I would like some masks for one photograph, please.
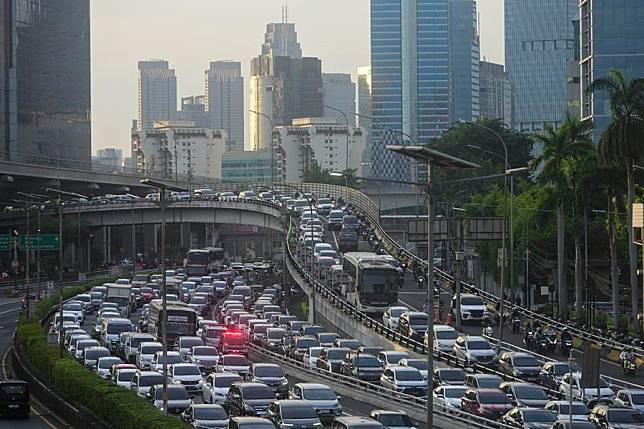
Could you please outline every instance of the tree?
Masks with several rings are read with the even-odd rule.
[[[602,91],[607,92],[609,96],[612,121],[601,136],[598,148],[600,161],[605,165],[620,167],[626,171],[627,185],[627,211],[629,267],[633,321],[637,319],[638,286],[636,270],[637,264],[637,250],[634,241],[634,232],[632,226],[632,205],[635,200],[635,191],[633,165],[641,159],[643,153],[642,140],[644,136],[644,124],[643,120],[644,106],[644,78],[627,79],[622,72],[612,69],[605,78],[596,79],[587,90],[592,93]]]
[[[592,145],[585,136],[585,128],[578,119],[567,114],[560,128],[556,129],[548,124],[544,133],[535,136],[538,141],[543,144],[543,153],[532,161],[533,171],[539,172],[538,181],[551,189],[553,202],[557,208],[557,273],[558,295],[558,310],[560,317],[567,318],[567,296],[565,262],[565,206],[572,199],[570,177],[566,173],[569,169],[569,164],[577,161],[582,156],[592,150]]]
[[[344,176],[335,176],[331,175],[331,171],[327,169],[322,169],[319,165],[316,160],[312,160],[310,167],[304,173],[304,182],[313,183],[321,183],[342,186],[348,185],[350,187],[358,189],[358,186],[355,178],[356,174],[356,170],[354,169],[345,170],[341,172]]]

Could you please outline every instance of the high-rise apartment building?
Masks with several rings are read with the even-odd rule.
[[[512,123],[512,85],[502,64],[497,64],[485,61],[480,61],[480,117],[488,119],[500,119],[506,126],[510,127]]]
[[[112,171],[118,171],[121,169],[123,162],[122,150],[117,148],[106,148],[97,150],[97,155],[92,160],[94,165],[98,164],[111,170]]]
[[[427,143],[432,138],[439,137],[449,124],[450,85],[449,8],[449,0],[371,0],[371,50],[373,139],[372,146],[372,172],[374,176],[392,179],[409,179],[411,175],[411,166],[407,158],[386,151],[385,146],[391,144],[408,144],[410,140],[398,133],[403,132],[411,136],[419,144]]]
[[[181,110],[176,113],[175,119],[178,121],[193,121],[196,127],[205,128],[207,125],[205,110],[205,95],[201,95],[197,96],[181,97]]]
[[[644,76],[644,32],[642,28],[644,21],[644,2],[637,0],[581,0],[580,5],[581,37],[581,82],[582,118],[592,119],[594,126],[594,136],[596,141],[608,125],[611,119],[610,105],[607,92],[588,94],[585,89],[596,79],[607,76],[609,69],[617,69],[622,71],[628,79]]]
[[[479,118],[479,87],[480,45],[477,27],[477,8],[474,0],[450,0],[450,25],[449,30],[450,52],[450,123],[460,120],[475,121]]]
[[[566,66],[568,61],[574,57],[574,29],[570,22],[578,16],[579,0],[545,0],[537,1],[515,0],[505,0],[505,66],[513,87],[513,127],[528,132],[538,132],[544,129],[545,124],[559,125],[564,118],[567,107],[566,82]]]
[[[153,128],[155,122],[167,121],[176,117],[177,109],[177,82],[174,69],[170,69],[168,61],[162,60],[150,60],[146,61],[139,61],[138,66],[138,77],[137,81],[138,99],[137,107],[138,119],[138,125],[140,129]]]
[[[91,160],[90,89],[90,0],[4,0],[0,5],[0,158],[24,162],[51,163],[77,168],[89,168]]]
[[[210,68],[205,71],[205,85],[207,121],[209,129],[222,129],[227,132],[229,140],[229,150],[243,151],[244,147],[244,81],[241,71],[241,63],[233,61],[216,61],[210,63]]]
[[[344,113],[350,126],[355,125],[356,99],[356,88],[355,84],[352,80],[351,75],[347,73],[322,73],[323,97],[323,105],[324,103],[323,116],[326,118],[334,118],[346,124],[344,116],[340,112]],[[331,107],[340,111],[331,109]]]
[[[372,91],[372,75],[370,66],[358,67],[358,93],[357,114],[358,112],[357,125],[365,130],[365,135],[366,149],[364,155],[363,163],[367,168],[363,168],[363,173],[367,176],[371,176],[371,162],[372,156],[371,152],[372,142]]]

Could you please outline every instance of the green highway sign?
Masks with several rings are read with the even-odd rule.
[[[0,251],[9,251],[10,249],[11,239],[10,234],[0,234]]]
[[[28,241],[26,235],[20,235],[20,246],[21,250],[38,250],[38,248],[41,250],[59,250],[59,234],[41,234],[40,236],[36,235],[30,235]],[[1,240],[0,243],[1,246]]]

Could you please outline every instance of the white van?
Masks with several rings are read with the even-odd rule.
[[[481,321],[487,317],[487,308],[484,301],[480,296],[472,294],[461,294],[461,317],[463,321]],[[450,311],[451,314],[455,315],[456,307],[456,296],[454,296],[452,300]]]

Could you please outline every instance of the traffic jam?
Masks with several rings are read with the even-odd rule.
[[[435,350],[452,355],[469,365],[491,368],[490,374],[441,364],[429,376],[426,358],[415,353],[365,345],[357,338],[345,338],[326,326],[308,323],[291,314],[285,304],[285,291],[271,265],[265,262],[227,262],[221,248],[190,249],[182,267],[155,274],[139,274],[97,287],[64,303],[61,324],[57,313],[52,320],[52,333],[83,366],[114,384],[132,390],[162,410],[167,401],[167,410],[197,428],[231,427],[299,429],[329,426],[336,428],[409,428],[421,426],[400,409],[347,409],[335,391],[325,383],[293,379],[278,363],[259,358],[254,348],[297,361],[323,372],[340,374],[389,389],[393,396],[400,394],[427,399],[429,393],[435,405],[472,414],[515,427],[567,429],[644,427],[644,389],[616,389],[601,379],[601,386],[581,386],[581,371],[566,360],[542,363],[532,353],[512,351],[498,352],[485,335],[465,335],[448,325],[436,324],[432,333]],[[301,199],[284,199],[283,203],[290,211],[296,233],[292,238],[301,261],[314,275],[363,312],[381,318],[384,325],[427,345],[427,313],[406,307],[398,301],[398,290],[405,277],[406,267],[377,247],[371,252],[358,251],[358,242],[370,241],[368,227],[347,207],[329,199],[307,195]],[[486,307],[479,296],[463,294],[460,301],[463,321],[481,324]],[[164,279],[166,305],[161,301]]]

